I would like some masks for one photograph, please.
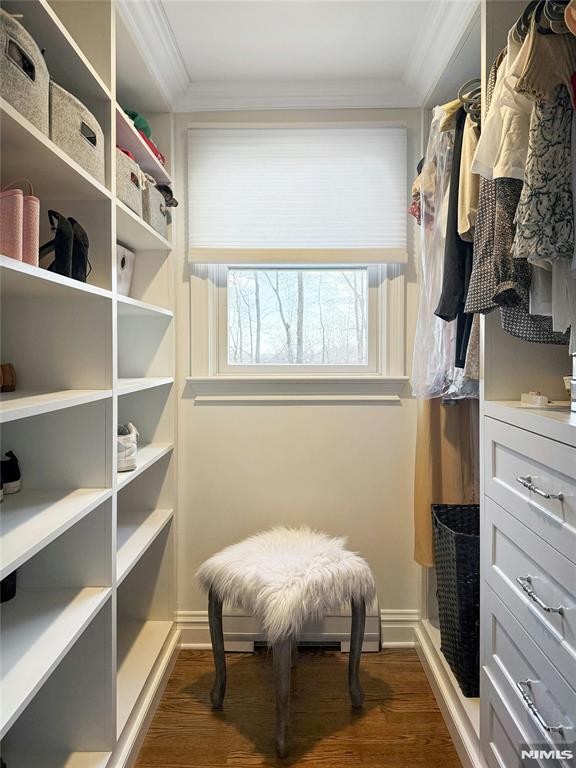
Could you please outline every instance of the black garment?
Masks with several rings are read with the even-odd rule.
[[[457,320],[457,337],[455,363],[456,367],[464,368],[472,321],[472,315],[464,312],[472,268],[473,252],[473,244],[462,239],[458,232],[458,203],[462,145],[466,113],[461,107],[457,114],[450,181],[442,290],[438,306],[435,311],[436,315],[447,321]]]

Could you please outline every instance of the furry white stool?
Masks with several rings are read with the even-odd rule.
[[[226,671],[222,622],[222,608],[224,601],[257,616],[262,624],[268,643],[272,645],[277,709],[276,745],[279,757],[287,755],[288,714],[292,657],[298,635],[307,619],[317,619],[347,603],[351,603],[352,621],[348,676],[349,689],[353,708],[362,708],[363,694],[359,681],[359,668],[365,624],[366,606],[375,596],[375,587],[371,571],[366,561],[358,555],[345,549],[345,538],[333,538],[305,527],[296,529],[279,527],[256,535],[223,550],[209,559],[199,568],[197,575],[203,587],[209,593],[209,622],[216,669],[216,675],[211,697],[214,710],[222,708],[226,684]]]

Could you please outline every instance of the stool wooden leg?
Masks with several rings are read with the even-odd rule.
[[[348,673],[348,680],[350,696],[353,709],[362,709],[364,697],[363,691],[359,679],[359,672],[365,625],[366,609],[364,600],[357,601],[351,600],[352,617],[349,660]]]
[[[275,643],[273,647],[273,662],[276,696],[276,711],[277,715],[276,726],[276,750],[279,757],[283,758],[287,756],[288,752],[289,709],[292,655],[292,641],[288,639]]]
[[[211,589],[209,595],[209,626],[216,671],[214,685],[211,692],[212,709],[222,709],[226,686],[226,665],[222,619],[222,602]]]

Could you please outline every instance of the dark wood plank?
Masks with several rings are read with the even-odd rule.
[[[290,753],[283,761],[275,755],[275,702],[272,654],[262,649],[254,654],[227,654],[228,682],[223,711],[212,711],[210,696],[214,673],[214,663],[211,651],[181,651],[140,753],[136,768],[462,768],[416,652],[409,650],[389,650],[361,656],[360,678],[364,692],[364,706],[360,712],[351,708],[347,682],[347,655],[332,651],[300,650],[298,664],[292,671]]]

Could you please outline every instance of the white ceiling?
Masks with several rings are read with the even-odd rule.
[[[123,0],[126,21],[143,47],[148,48],[148,56],[176,111],[262,108],[420,106],[450,60],[465,30],[470,26],[478,0],[147,0]]]

